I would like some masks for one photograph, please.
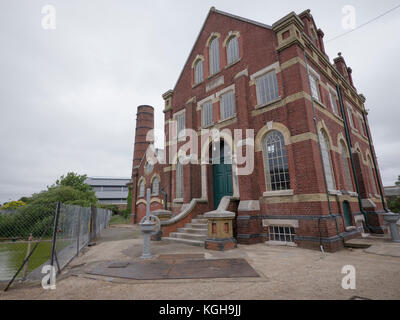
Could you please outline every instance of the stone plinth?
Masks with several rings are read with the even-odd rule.
[[[217,211],[219,210],[205,213],[204,217],[208,219],[208,236],[205,242],[205,248],[210,250],[223,251],[232,249],[237,247],[236,240],[233,236],[233,220],[235,217],[235,213],[227,211]]]
[[[171,219],[172,213],[172,212],[168,210],[162,209],[158,209],[160,210],[151,211],[152,215],[156,216],[159,218],[160,222]],[[154,241],[161,241],[162,235],[162,231],[160,227],[160,231],[159,231],[155,234],[152,235],[151,240]]]

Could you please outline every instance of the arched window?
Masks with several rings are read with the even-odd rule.
[[[345,190],[352,191],[353,191],[353,187],[352,182],[349,165],[348,154],[346,150],[346,147],[343,141],[342,140],[340,144],[341,146],[341,156],[344,173],[345,181],[347,189]]]
[[[179,199],[183,198],[183,167],[178,158],[177,162],[176,171],[176,198]]]
[[[288,162],[284,140],[283,135],[278,131],[275,130],[270,132],[265,136],[263,144],[263,151],[264,169],[266,181],[267,190],[271,191],[282,190],[286,190],[290,189],[290,178],[288,166]]]
[[[373,165],[370,157],[368,154],[367,158],[368,164],[368,170],[369,178],[371,186],[371,191],[373,194],[373,195],[377,194],[376,184],[375,177],[373,171]]]
[[[142,180],[139,185],[139,197],[144,197],[145,195],[145,184],[144,180]]]
[[[329,142],[328,138],[326,134],[323,130],[320,130],[319,135],[320,140],[322,157],[324,170],[328,188],[329,190],[333,190],[335,189],[335,185],[332,167],[332,165],[330,153]]]
[[[228,65],[233,63],[239,59],[239,47],[238,38],[235,36],[229,40],[229,41],[227,45],[227,57]]]
[[[159,193],[159,182],[160,182],[158,177],[155,177],[152,182],[152,195],[158,195]]]
[[[216,37],[211,41],[209,50],[210,66],[210,75],[212,75],[220,71],[220,63],[219,44],[219,39],[220,38]]]
[[[195,65],[194,78],[194,83],[197,84],[203,81],[204,72],[203,71],[203,62],[202,60],[198,60]]]

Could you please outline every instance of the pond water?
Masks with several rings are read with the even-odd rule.
[[[0,281],[6,281],[11,279],[18,270],[21,265],[26,257],[27,252],[28,244],[27,242],[0,242]],[[36,248],[29,261],[28,268],[28,273],[41,265],[45,262],[50,258],[51,248],[51,241],[44,241],[40,243],[37,248]],[[37,242],[31,242],[31,251],[36,243]],[[18,275],[18,277],[22,277],[23,269]]]

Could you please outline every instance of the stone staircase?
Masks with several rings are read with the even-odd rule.
[[[195,246],[199,246],[204,247],[206,237],[207,239],[208,229],[207,219],[202,215],[198,215],[196,218],[192,219],[191,223],[187,223],[183,228],[179,228],[176,232],[171,232],[169,237],[163,237],[162,239],[170,242],[181,243]]]

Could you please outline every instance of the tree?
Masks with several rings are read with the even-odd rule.
[[[398,176],[398,179],[395,183],[396,186],[400,186],[400,176]]]
[[[0,210],[10,210],[10,211],[14,210],[18,208],[26,205],[26,203],[22,201],[12,201],[5,203],[2,207],[1,205]]]
[[[87,175],[79,175],[75,173],[71,172],[68,172],[66,176],[62,175],[60,178],[56,180],[55,186],[68,186],[80,191],[85,192],[93,191],[91,186],[85,183],[85,181],[87,177]]]

